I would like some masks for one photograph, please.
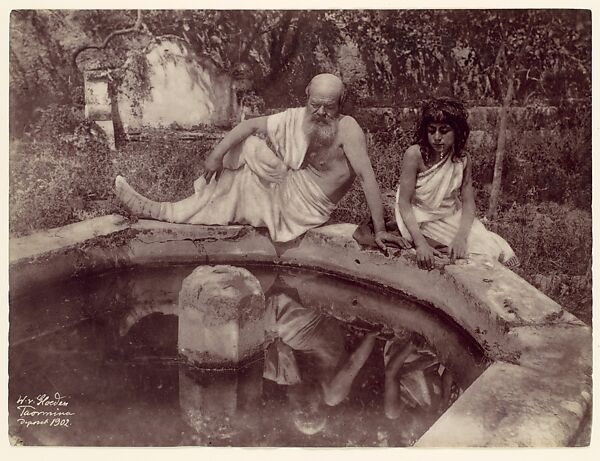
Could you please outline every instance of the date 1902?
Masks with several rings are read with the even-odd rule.
[[[68,427],[72,426],[69,418],[54,418],[50,421],[49,426],[54,427],[59,426]]]

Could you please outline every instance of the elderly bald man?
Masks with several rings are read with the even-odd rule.
[[[331,74],[321,74],[314,77],[306,88],[307,102],[305,107],[289,109],[277,114],[245,120],[232,129],[217,145],[204,161],[205,173],[194,183],[195,195],[178,202],[154,202],[136,193],[120,175],[115,182],[117,195],[133,214],[171,222],[206,224],[248,224],[258,227],[267,227],[273,241],[290,241],[309,229],[324,224],[337,204],[350,188],[356,176],[360,180],[373,221],[377,245],[384,251],[386,242],[394,243],[407,248],[407,241],[385,231],[382,197],[368,156],[364,133],[354,118],[339,113],[346,94],[344,84],[339,78]]]

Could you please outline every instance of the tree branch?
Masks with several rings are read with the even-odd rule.
[[[267,28],[262,30],[258,30],[258,28],[251,38],[247,41],[245,45],[239,54],[239,61],[242,62],[245,60],[250,51],[251,47],[258,37],[269,33],[280,27],[284,17],[280,17],[273,26]]]
[[[135,32],[149,32],[146,24],[142,22],[142,17],[141,10],[137,10],[137,17],[135,23],[130,27],[123,29],[111,32],[104,40],[101,45],[84,45],[75,50],[72,56],[72,63],[73,67],[78,68],[77,63],[77,59],[80,54],[84,51],[90,49],[95,49],[100,50],[105,48],[112,39],[116,36],[123,35]]]

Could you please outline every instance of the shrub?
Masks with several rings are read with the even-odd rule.
[[[61,136],[73,134],[76,129],[84,120],[82,111],[74,107],[55,104],[51,104],[44,108],[40,108],[36,110],[26,133],[26,138],[38,141],[58,140]]]
[[[78,220],[77,210],[83,209],[85,200],[106,198],[107,194],[106,182],[108,171],[108,155],[109,151],[101,131],[91,122],[80,123],[73,135],[54,134],[51,140],[40,142],[12,142],[10,146],[9,204],[10,232],[15,235],[27,234],[40,229],[45,229],[63,225]]]
[[[591,146],[591,119],[589,107],[582,105],[559,108],[560,117],[548,125],[533,127],[528,124],[521,126],[511,126],[512,133],[507,143],[502,182],[501,207],[505,209],[515,202],[520,204],[551,201],[587,210],[591,210]],[[473,175],[474,183],[480,194],[479,206],[487,207],[489,186],[492,180],[494,164],[495,146],[484,145],[478,150],[470,150],[473,161]]]
[[[119,174],[125,177],[131,185],[149,198],[160,201],[170,201],[183,199],[193,193],[193,182],[201,175],[203,160],[216,141],[204,139],[191,141],[179,140],[162,136],[156,136],[145,141],[133,142],[126,145],[113,154],[109,188],[112,192],[115,175]]]

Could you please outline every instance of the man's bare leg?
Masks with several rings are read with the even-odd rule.
[[[122,176],[117,176],[115,183],[115,188],[117,196],[128,210],[134,215],[141,218],[149,218],[172,223],[185,223],[199,211],[198,203],[198,199],[195,194],[182,200],[174,202],[161,202],[153,201],[143,196],[133,189]]]
[[[162,203],[150,200],[140,194],[133,189],[122,176],[117,176],[115,182],[115,188],[116,194],[126,208],[134,215],[141,218],[150,218],[160,220],[161,218],[161,209]]]

